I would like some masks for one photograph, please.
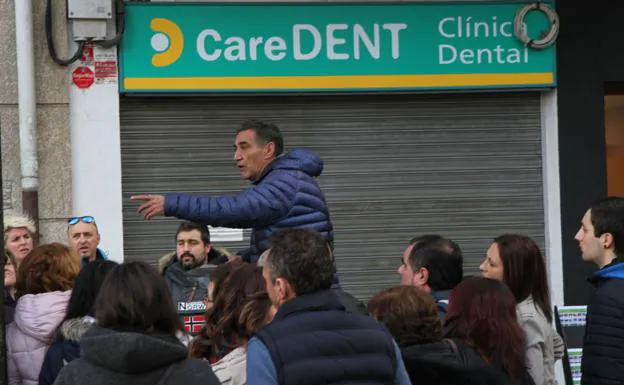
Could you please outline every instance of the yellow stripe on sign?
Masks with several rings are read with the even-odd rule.
[[[373,75],[351,76],[280,76],[258,77],[188,77],[156,78],[124,78],[124,86],[126,90],[262,90],[271,89],[275,90],[336,89],[412,88],[464,87],[473,86],[514,86],[552,84],[554,80],[554,75],[551,71],[543,73],[485,74],[419,75]]]

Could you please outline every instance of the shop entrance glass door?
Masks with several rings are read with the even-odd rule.
[[[605,129],[607,172],[607,182],[608,194],[611,196],[624,196],[624,94],[613,94],[605,96]]]

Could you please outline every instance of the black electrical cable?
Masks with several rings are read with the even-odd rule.
[[[52,9],[51,0],[47,0],[46,8],[45,21],[45,28],[47,44],[50,55],[54,61],[58,64],[63,66],[67,66],[71,64],[77,60],[81,57],[85,47],[86,41],[80,41],[78,48],[72,57],[68,59],[62,59],[58,57],[54,44],[53,38],[52,19]]]

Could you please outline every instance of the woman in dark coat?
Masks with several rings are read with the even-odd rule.
[[[200,360],[188,358],[188,351],[175,335],[181,328],[166,283],[156,269],[142,262],[128,262],[114,267],[103,283],[95,303],[95,317],[98,324],[91,327],[82,337],[80,343],[81,357],[71,362],[62,369],[55,383],[57,385],[77,385],[81,384],[98,385],[104,384],[133,385],[172,385],[176,384],[193,385],[215,385],[220,384],[209,365]]]

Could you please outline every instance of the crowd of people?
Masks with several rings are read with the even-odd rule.
[[[227,258],[214,265],[207,257],[212,248],[207,237],[202,245],[206,258],[199,265],[210,265],[203,301],[206,310],[203,324],[197,333],[185,333],[165,271],[141,262],[118,263],[98,258],[86,262],[73,247],[57,243],[34,246],[35,230],[27,216],[5,217],[5,319],[13,310],[6,333],[9,384],[122,384],[126,383],[165,384],[318,384],[341,383],[446,384],[555,384],[554,365],[563,355],[565,345],[552,326],[552,311],[544,257],[535,241],[527,236],[508,234],[495,238],[485,253],[480,276],[463,277],[463,255],[458,243],[438,235],[422,235],[409,241],[397,270],[397,285],[381,291],[366,302],[365,309],[347,307],[356,299],[342,295],[334,286],[334,256],[323,234],[310,229],[287,229],[274,234],[256,264]],[[604,303],[612,303],[614,293],[601,288],[623,282],[621,277],[610,274],[623,266],[617,258],[624,235],[624,198],[607,198],[591,206],[576,237],[586,259],[602,266],[593,280],[603,282],[590,306],[583,368],[587,383],[608,383],[599,360],[606,346],[598,345],[608,334],[601,325],[607,315]],[[188,256],[187,242],[178,242],[179,248],[166,265],[179,264],[184,271],[199,267],[194,255]],[[205,224],[181,223],[179,233],[208,231]]]
[[[283,138],[276,125],[246,121],[236,134],[234,159],[243,177],[253,182],[251,187],[234,196],[210,197],[176,194],[134,196],[141,204],[138,211],[148,219],[162,214],[183,219],[175,234],[175,251],[153,261],[155,266],[139,261],[111,262],[98,247],[101,238],[94,216],[72,217],[67,222],[67,246],[59,243],[36,245],[36,225],[25,215],[4,216],[5,262],[5,308],[8,384],[211,384],[394,384],[555,385],[555,362],[563,357],[566,344],[553,328],[553,313],[545,259],[536,241],[524,235],[504,234],[492,239],[477,276],[466,276],[460,244],[439,234],[422,234],[406,242],[395,285],[367,299],[357,299],[341,286],[334,256],[334,236],[328,206],[315,178],[323,169],[321,158],[306,150],[294,150],[283,155]],[[610,342],[613,337],[624,337],[624,302],[618,291],[624,284],[624,198],[611,197],[599,200],[587,209],[576,237],[584,259],[600,267],[590,281],[598,288],[589,305],[582,367],[584,384],[624,384],[624,348]],[[253,229],[249,249],[232,252],[212,246],[208,225]]]

